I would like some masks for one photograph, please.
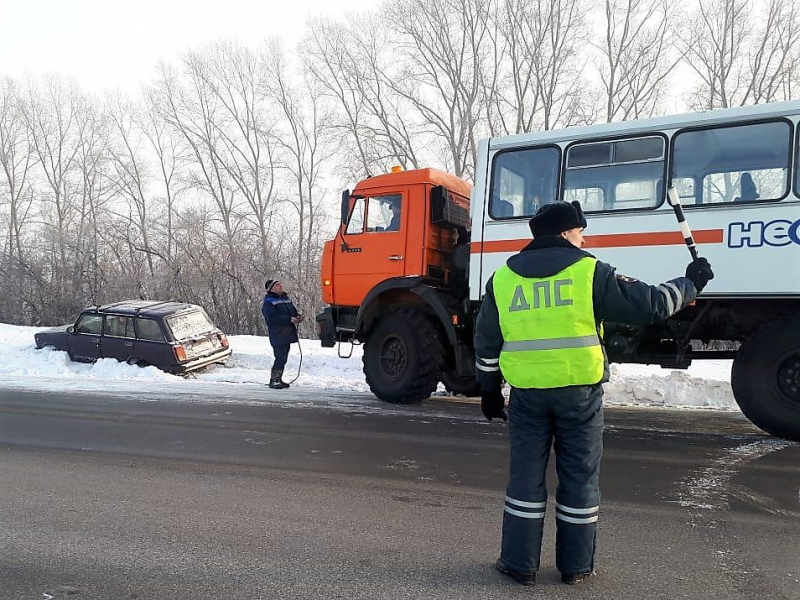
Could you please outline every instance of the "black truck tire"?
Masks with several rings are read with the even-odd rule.
[[[453,394],[458,394],[470,397],[478,397],[481,393],[481,387],[474,376],[460,376],[452,371],[442,372],[441,381],[447,391]]]
[[[414,309],[392,310],[382,316],[365,340],[363,356],[363,370],[370,389],[379,399],[392,403],[406,404],[419,402],[433,393],[437,387],[444,355],[442,343],[437,329],[426,316]]]
[[[800,317],[767,323],[751,335],[740,347],[733,362],[731,383],[735,399],[745,416],[758,427],[775,436],[800,442]]]

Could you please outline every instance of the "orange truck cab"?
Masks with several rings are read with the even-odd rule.
[[[322,275],[323,301],[330,305],[317,318],[317,326],[323,346],[332,347],[338,342],[364,343],[364,371],[370,388],[379,398],[392,402],[414,402],[429,396],[441,379],[450,390],[465,393],[475,390],[473,357],[469,350],[473,316],[468,299],[469,294],[470,184],[455,176],[433,169],[398,170],[361,181],[352,192],[342,192],[341,223],[334,238],[324,244]]]

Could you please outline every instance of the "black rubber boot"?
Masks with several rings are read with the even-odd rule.
[[[281,369],[277,371],[277,377],[278,381],[282,388],[289,388],[290,384],[287,383],[282,380],[283,370],[284,369]]]
[[[281,380],[282,370],[273,369],[271,372],[271,378],[269,383],[269,387],[273,389],[284,389],[285,387],[289,387],[288,384],[284,384]]]
[[[495,564],[495,569],[516,581],[518,583],[525,586],[531,586],[535,585],[536,579],[536,573],[520,573],[509,568],[503,563],[502,559],[498,559]]]
[[[565,574],[561,574],[562,582],[568,585],[575,585],[580,583],[591,577],[596,575],[596,571],[592,571],[587,573]]]

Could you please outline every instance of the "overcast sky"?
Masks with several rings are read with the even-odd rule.
[[[292,2],[269,0],[48,0],[0,0],[0,74],[18,76],[28,73],[36,75],[53,72],[74,77],[85,90],[96,91],[117,87],[130,92],[155,75],[155,67],[160,59],[174,60],[181,51],[215,40],[234,39],[255,46],[270,35],[281,35],[291,48],[300,40],[307,17],[320,14],[338,16],[378,5],[378,0],[296,0]]]

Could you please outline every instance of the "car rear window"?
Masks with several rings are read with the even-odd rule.
[[[216,330],[215,326],[203,311],[198,310],[179,314],[167,317],[166,321],[171,329],[176,340],[182,340],[202,335]]]

